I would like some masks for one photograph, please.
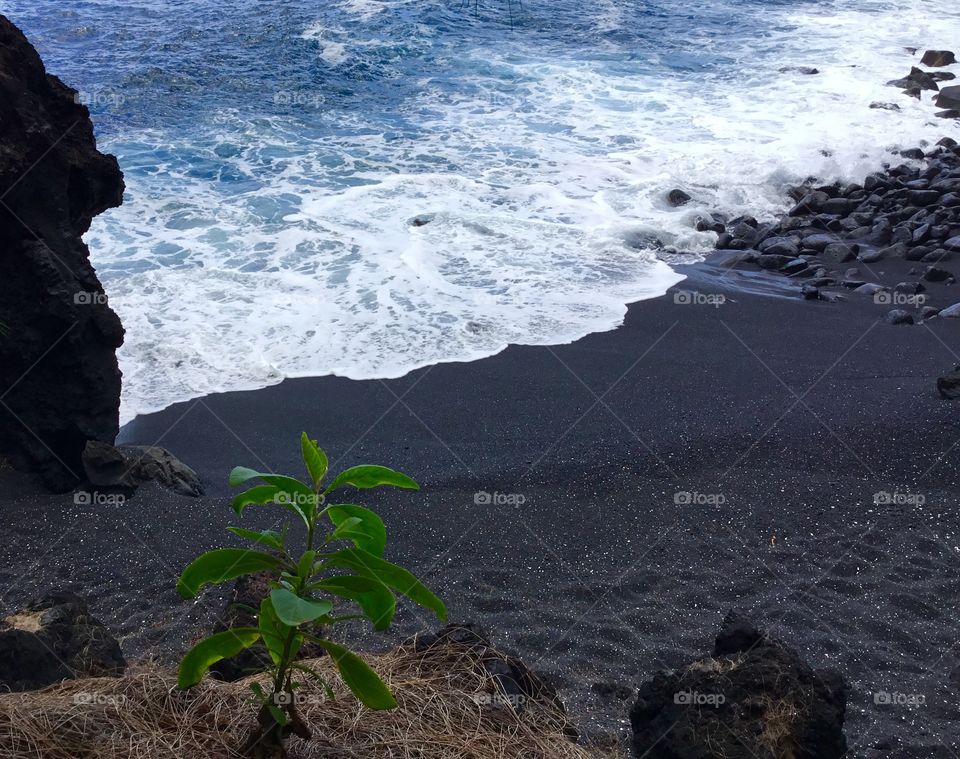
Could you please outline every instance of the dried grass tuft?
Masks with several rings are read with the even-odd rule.
[[[312,741],[290,740],[290,757],[313,759],[596,759],[598,755],[570,741],[563,731],[567,724],[564,714],[548,699],[528,701],[518,710],[497,694],[475,653],[451,645],[421,653],[401,648],[382,655],[364,657],[391,688],[400,706],[394,710],[377,713],[362,706],[337,679],[327,658],[305,662],[333,685],[337,699],[327,700],[321,684],[307,680],[297,692],[298,710],[314,735]],[[249,702],[251,680],[267,681],[263,674],[230,684],[208,679],[189,691],[179,691],[173,671],[151,666],[133,670],[121,678],[97,678],[69,681],[38,691],[0,695],[0,759],[233,759],[255,721],[256,707]]]

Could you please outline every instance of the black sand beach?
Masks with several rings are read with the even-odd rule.
[[[444,597],[454,620],[474,620],[558,685],[575,721],[587,736],[625,732],[628,704],[601,694],[595,683],[636,684],[659,670],[704,654],[725,611],[738,606],[818,667],[837,667],[852,683],[846,727],[853,756],[955,756],[960,749],[957,696],[960,680],[960,538],[957,405],[936,396],[935,378],[960,361],[956,320],[940,319],[897,327],[879,319],[886,309],[853,294],[843,303],[803,302],[797,286],[780,277],[732,272],[724,279],[708,264],[687,268],[690,278],[664,297],[632,305],[621,328],[557,347],[510,347],[499,355],[469,364],[441,364],[396,380],[359,382],[335,377],[290,380],[264,390],[210,396],[138,419],[122,431],[122,442],[163,445],[200,473],[208,492],[202,499],[182,498],[151,484],[123,505],[77,505],[72,495],[45,495],[25,476],[6,470],[0,474],[0,515],[11,531],[0,558],[4,611],[54,585],[83,587],[97,615],[117,633],[127,657],[173,661],[189,641],[205,633],[223,604],[215,590],[191,605],[174,594],[175,576],[195,554],[229,539],[223,527],[239,523],[228,504],[227,472],[237,464],[298,473],[297,437],[302,429],[319,439],[337,468],[362,462],[387,464],[412,474],[422,485],[421,493],[376,493],[366,500],[380,509],[392,535],[391,557],[412,567]],[[406,606],[390,636],[371,638],[359,628],[349,633],[359,646],[376,650],[434,623]],[[676,303],[678,290],[725,296],[722,305]],[[269,527],[279,514],[250,508],[241,523]],[[884,694],[920,694],[923,705],[884,704]],[[903,260],[877,266],[877,276],[900,282]],[[944,307],[960,297],[956,287],[942,286],[931,303]],[[899,494],[889,503],[876,503],[878,493]]]

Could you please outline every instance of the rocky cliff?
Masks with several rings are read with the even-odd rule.
[[[121,379],[115,352],[124,339],[118,316],[110,309],[82,238],[94,216],[121,203],[124,185],[116,159],[97,150],[90,115],[75,91],[47,72],[38,54],[17,27],[0,14],[0,324],[0,454],[17,467],[37,471],[51,489],[66,490],[82,477],[81,454],[88,439],[112,443],[117,433]]]

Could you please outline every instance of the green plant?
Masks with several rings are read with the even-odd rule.
[[[258,725],[244,747],[248,756],[285,756],[284,739],[291,733],[307,739],[311,735],[295,710],[295,675],[319,679],[329,698],[334,693],[316,672],[297,661],[297,653],[305,640],[317,644],[329,654],[344,682],[362,703],[373,709],[390,709],[397,705],[388,688],[360,657],[340,645],[317,634],[319,627],[357,618],[369,620],[377,631],[386,629],[394,617],[398,592],[435,613],[442,620],[447,619],[445,605],[410,572],[383,559],[387,538],[385,524],[375,512],[354,503],[327,504],[328,495],[347,486],[366,490],[384,485],[419,490],[417,483],[406,475],[382,466],[363,465],[346,469],[324,486],[328,468],[327,455],[305,432],[301,437],[301,451],[310,481],[237,467],[229,474],[231,487],[259,482],[235,497],[231,505],[239,516],[248,505],[274,503],[290,511],[306,527],[305,548],[297,555],[286,546],[288,529],[255,531],[232,526],[227,530],[267,550],[223,548],[204,553],[185,567],[176,586],[182,598],[193,598],[205,585],[265,571],[275,575],[269,596],[261,602],[256,627],[235,628],[215,634],[195,645],[181,661],[178,683],[182,689],[196,685],[214,662],[233,656],[262,640],[272,662],[270,689],[253,683],[254,702],[259,704]],[[334,615],[334,611],[343,602],[354,604],[360,613]]]

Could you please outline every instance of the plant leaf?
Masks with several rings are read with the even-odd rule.
[[[177,592],[185,599],[193,598],[203,586],[209,583],[220,583],[247,574],[275,568],[281,563],[279,557],[263,552],[237,548],[223,548],[207,552],[194,559],[183,571],[177,583]]]
[[[260,638],[260,631],[254,628],[234,628],[208,637],[191,648],[181,662],[178,675],[178,686],[182,689],[188,688],[199,682],[212,664],[235,655],[254,644]]]
[[[332,554],[322,554],[324,565],[351,569],[362,576],[372,577],[424,607],[433,610],[441,620],[446,620],[447,612],[443,602],[428,589],[409,571],[361,549],[344,549]]]
[[[347,484],[360,489],[369,489],[384,485],[389,485],[402,488],[419,490],[419,485],[411,478],[406,475],[386,467],[373,465],[360,465],[348,469],[340,473],[327,488],[324,492],[328,493]]]
[[[228,527],[227,530],[237,536],[272,548],[280,552],[284,551],[284,547],[281,534],[272,530],[266,530],[259,532],[238,527]]]
[[[315,488],[319,488],[328,470],[328,459],[325,453],[319,446],[317,440],[311,440],[304,431],[301,436],[301,451],[303,460],[313,482]]]
[[[325,649],[330,655],[344,682],[363,704],[374,710],[383,710],[395,708],[397,704],[388,688],[374,671],[357,655],[345,648],[331,641],[311,636],[307,637]]]
[[[291,628],[280,620],[272,604],[272,599],[268,597],[263,599],[260,606],[259,623],[259,630],[272,661],[277,665],[284,659],[284,647]],[[294,659],[302,643],[302,636],[298,634],[294,637],[286,657],[288,661]]]
[[[279,490],[273,500],[282,505],[290,505],[296,507],[304,514],[309,514],[317,502],[317,496],[311,487],[292,477],[267,473],[263,473],[244,467],[235,467],[230,474],[229,481],[230,485],[235,487],[255,479],[260,479]],[[288,495],[289,499],[281,500],[277,497],[284,493]]]
[[[232,499],[232,506],[234,510],[238,515],[242,514],[244,507],[250,504],[264,504],[273,501],[279,489],[272,485],[261,485],[252,488],[239,494]]]
[[[316,550],[308,550],[303,553],[300,558],[298,564],[298,575],[306,581],[309,581],[312,574],[312,569],[317,552]]]
[[[289,721],[289,719],[282,709],[272,703],[267,703],[267,708],[276,723],[282,727],[286,725]]]
[[[293,627],[315,620],[329,613],[334,606],[330,601],[324,600],[303,598],[285,589],[281,588],[272,590],[270,596],[272,605],[277,617],[283,624]]]
[[[378,580],[368,577],[351,575],[329,577],[311,586],[328,592],[339,597],[356,602],[377,630],[381,631],[388,628],[396,612],[396,597],[388,587]]]
[[[381,518],[374,512],[364,507],[354,504],[335,504],[328,507],[326,512],[331,522],[337,527],[342,527],[350,518],[357,518],[361,519],[361,524],[349,529],[354,532],[363,533],[363,538],[351,536],[356,547],[369,552],[381,558],[386,548],[387,538],[386,528]]]

